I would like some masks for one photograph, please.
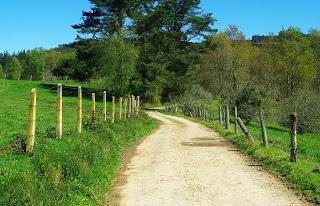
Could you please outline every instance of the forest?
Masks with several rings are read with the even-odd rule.
[[[141,0],[129,1],[125,0],[115,1],[90,0],[93,8],[89,11],[83,11],[82,21],[72,26],[79,33],[76,42],[48,50],[40,48],[11,54],[5,52],[0,55],[0,78],[19,80],[61,80],[69,79],[82,82],[91,82],[97,90],[105,90],[110,94],[124,96],[133,93],[140,95],[144,101],[155,103],[175,101],[185,94],[196,96],[202,91],[204,97],[218,99],[223,103],[239,106],[240,116],[248,123],[255,117],[259,108],[263,107],[268,118],[287,125],[288,113],[295,111],[299,113],[299,132],[318,132],[320,124],[320,98],[319,94],[320,74],[320,31],[312,28],[308,33],[304,33],[298,28],[290,27],[282,30],[276,34],[270,34],[261,38],[257,38],[253,41],[246,37],[237,26],[231,25],[224,31],[217,31],[214,27],[215,19],[213,14],[203,12],[200,6],[200,0],[177,1],[173,0]]]

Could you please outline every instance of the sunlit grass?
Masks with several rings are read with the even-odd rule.
[[[21,81],[4,81],[0,80],[0,148],[9,145],[19,137],[25,138],[27,122],[29,99],[31,88],[37,88],[37,117],[34,156],[27,156],[17,150],[10,153],[0,153],[0,205],[101,205],[105,193],[110,187],[117,168],[121,160],[121,155],[124,149],[128,147],[149,133],[157,126],[157,122],[143,114],[139,117],[135,117],[129,120],[117,121],[115,125],[111,123],[109,114],[107,123],[102,120],[102,102],[97,102],[97,130],[90,130],[90,99],[83,99],[84,125],[83,135],[76,134],[76,119],[77,97],[63,97],[63,137],[60,141],[55,138],[55,125],[56,91],[43,88],[41,82]],[[109,102],[107,111],[110,112],[111,106]]]

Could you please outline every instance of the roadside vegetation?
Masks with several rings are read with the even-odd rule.
[[[298,159],[297,163],[290,162],[290,136],[289,129],[276,125],[268,124],[269,147],[264,147],[261,143],[261,132],[260,127],[257,122],[248,125],[248,129],[254,137],[256,141],[254,144],[249,143],[241,133],[236,134],[231,131],[226,131],[222,125],[219,125],[217,122],[213,124],[206,124],[225,136],[255,160],[257,160],[262,163],[267,170],[284,178],[288,182],[292,189],[296,190],[301,195],[313,203],[320,204],[320,176],[319,163],[320,155],[319,150],[320,146],[319,139],[319,134],[304,134],[298,136]]]
[[[0,120],[0,160],[1,164],[0,173],[0,205],[101,205],[105,194],[110,188],[112,181],[116,174],[116,170],[121,162],[121,156],[124,150],[148,134],[157,126],[157,122],[143,114],[138,117],[134,117],[129,120],[124,120],[111,124],[109,117],[105,123],[102,119],[102,103],[97,102],[97,127],[94,131],[90,127],[90,99],[83,99],[84,119],[84,133],[78,136],[76,129],[77,98],[72,96],[63,97],[63,136],[61,140],[55,138],[56,89],[49,90],[42,87],[41,82],[33,81],[20,81],[0,80]],[[31,88],[38,88],[36,133],[34,153],[31,157],[24,154],[24,142],[26,134],[29,100]],[[111,112],[111,105],[108,101],[108,111]]]

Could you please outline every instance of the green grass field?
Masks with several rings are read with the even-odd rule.
[[[269,147],[267,148],[262,146],[262,141],[259,121],[255,121],[249,125],[247,127],[255,139],[255,143],[253,144],[246,140],[239,128],[237,135],[234,131],[234,124],[232,123],[229,130],[226,130],[222,124],[221,126],[216,118],[214,122],[206,122],[191,118],[188,119],[202,123],[223,135],[247,154],[264,165],[265,169],[286,180],[291,188],[292,188],[312,202],[316,204],[320,204],[320,171],[316,173],[315,169],[320,168],[320,134],[313,134],[307,133],[302,135],[298,135],[298,163],[290,163],[290,133],[289,128],[284,127],[274,123],[267,122],[267,128],[269,140]],[[185,116],[179,113],[177,114],[170,112],[168,114],[183,116]],[[215,118],[219,116],[215,112]],[[218,109],[215,106],[215,111]]]
[[[42,87],[41,82],[21,81],[6,81],[0,80],[0,148],[5,148],[18,139],[25,138],[27,127],[27,121],[30,92],[32,88],[37,88],[37,115],[35,149],[34,155],[28,157],[18,150],[0,153],[0,205],[100,205],[104,198],[104,194],[109,189],[117,168],[121,161],[121,155],[124,150],[148,134],[157,126],[157,122],[143,114],[126,121],[119,121],[114,124],[110,124],[110,118],[107,122],[101,121],[102,111],[102,104],[97,102],[97,129],[92,131],[89,127],[91,103],[89,99],[83,99],[84,131],[79,137],[76,132],[77,97],[63,97],[63,138],[59,140],[55,139],[55,125],[56,89],[49,90]],[[112,106],[108,102],[108,113]]]

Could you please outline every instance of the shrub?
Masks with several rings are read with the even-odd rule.
[[[248,85],[241,91],[241,92],[235,101],[238,108],[238,114],[243,121],[247,124],[251,122],[258,113],[260,107],[261,107],[263,95],[254,88]]]
[[[192,111],[194,107],[200,107],[207,104],[211,101],[212,101],[212,95],[205,90],[200,86],[198,85],[194,85],[196,86],[192,86],[189,90],[185,91],[183,95],[182,95],[176,99],[174,99],[171,101],[178,103],[180,106],[180,108],[184,114],[188,114]]]
[[[285,124],[283,125],[289,126],[290,123],[289,118],[289,114],[293,112],[298,112],[298,130],[300,133],[309,132],[320,132],[320,97],[317,93],[313,91],[304,90],[291,97],[285,100],[282,104],[282,109],[280,115],[280,123]]]

